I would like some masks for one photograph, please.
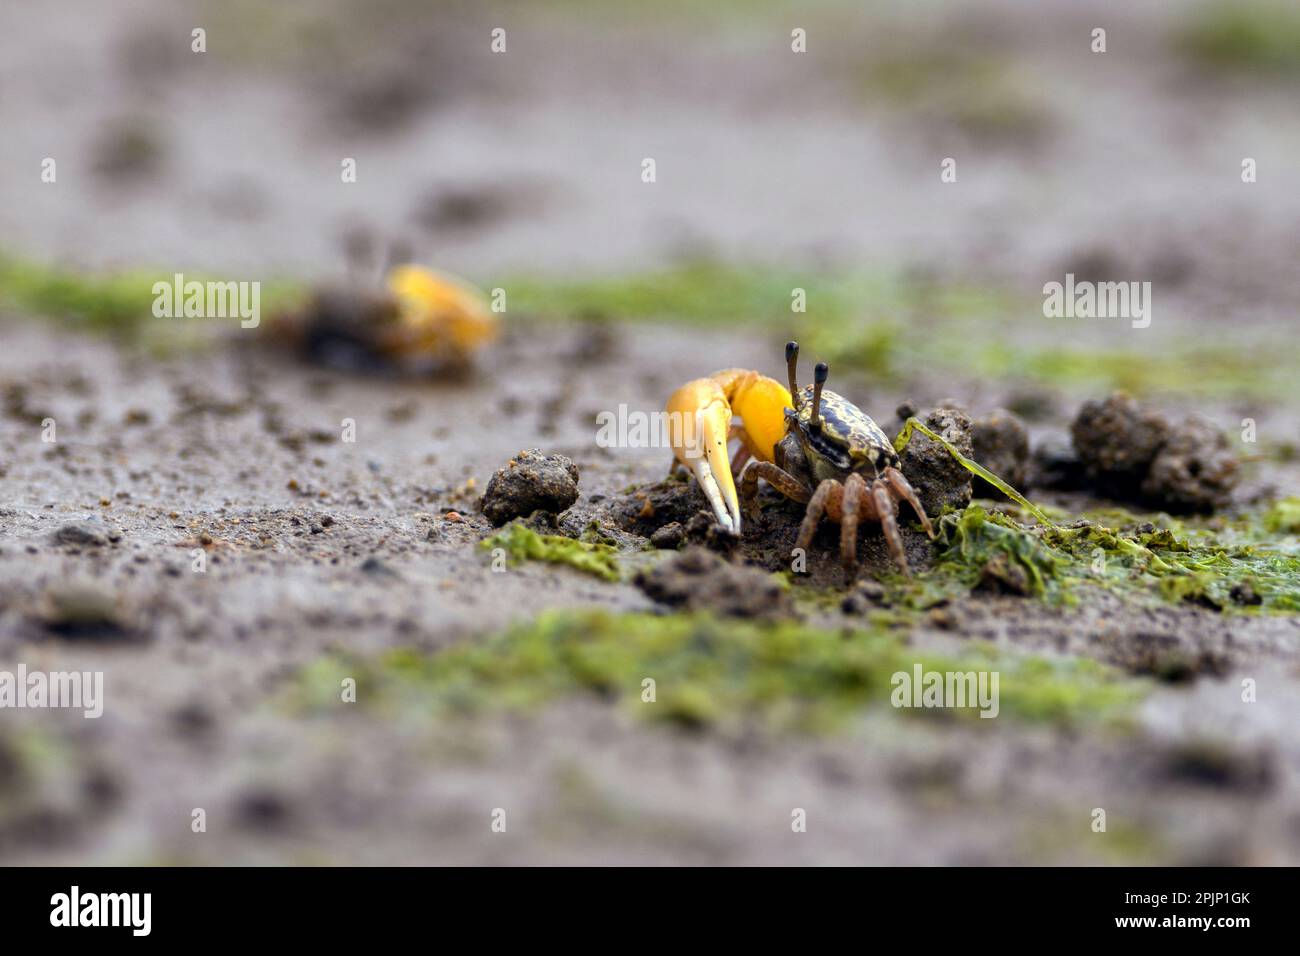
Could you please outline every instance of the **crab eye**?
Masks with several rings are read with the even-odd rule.
[[[823,388],[828,378],[828,367],[826,363],[820,363],[815,367],[814,378],[814,392],[812,402],[812,412],[810,424],[816,429],[820,431],[821,425],[821,400]]]

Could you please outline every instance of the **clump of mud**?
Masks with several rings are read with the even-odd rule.
[[[863,578],[856,583],[850,593],[846,595],[841,604],[841,610],[847,615],[861,615],[875,608],[889,606],[889,601],[885,587],[878,582],[869,578]]]
[[[122,535],[119,530],[107,528],[97,521],[73,521],[62,525],[50,536],[54,544],[66,546],[98,548],[120,540]]]
[[[659,550],[673,550],[692,545],[699,545],[725,556],[732,556],[742,549],[743,540],[752,540],[753,534],[748,530],[744,539],[721,528],[716,522],[705,498],[697,483],[678,472],[665,480],[636,488],[625,494],[611,499],[606,506],[611,519],[621,530],[649,539],[651,546]]]
[[[708,511],[709,504],[696,483],[680,472],[660,482],[641,486],[608,502],[610,514],[617,525],[625,530],[651,539],[659,548],[676,548],[687,539],[687,529],[699,513]]]
[[[1231,451],[1226,436],[1211,423],[1200,417],[1191,416],[1171,435],[1152,463],[1142,487],[1143,498],[1160,503],[1164,510],[1175,512],[1210,511],[1230,504],[1233,490],[1240,479],[1238,459]]]
[[[1141,503],[1175,513],[1210,511],[1228,504],[1240,476],[1238,461],[1230,450],[1226,437],[1207,421],[1192,415],[1176,426],[1159,413],[1142,406],[1126,394],[1118,391],[1102,402],[1086,402],[1070,428],[1079,466],[1089,486],[1109,497]]]
[[[735,554],[741,545],[741,538],[724,531],[715,521],[699,486],[680,472],[652,485],[644,485],[623,496],[613,499],[608,506],[612,520],[623,530],[650,539],[650,545],[659,550],[674,550],[686,545],[702,545],[709,550],[728,555]]]
[[[719,527],[709,512],[699,511],[683,526],[680,522],[672,521],[656,530],[650,537],[650,544],[658,550],[675,550],[687,545],[701,545],[713,552],[730,555],[739,549],[741,540],[739,536],[727,532]]]
[[[1169,436],[1170,428],[1168,421],[1158,413],[1144,408],[1125,393],[1115,393],[1103,402],[1084,402],[1071,427],[1072,441],[1081,467],[1096,490],[1113,497],[1134,498],[1138,495],[1151,464]]]
[[[514,518],[527,517],[539,510],[559,514],[574,504],[578,497],[579,468],[566,456],[544,454],[536,448],[519,453],[493,475],[482,498],[481,511],[496,526],[501,526]]]
[[[970,503],[972,496],[971,474],[939,443],[915,431],[900,455],[902,472],[916,491],[928,515],[935,518],[948,506],[960,510]],[[966,411],[954,402],[945,402],[923,415],[917,413],[913,405],[905,403],[897,409],[899,422],[894,431],[895,436],[909,417],[915,417],[950,443],[968,458],[976,457],[973,442],[973,423]]]
[[[674,550],[680,547],[685,538],[685,529],[680,522],[672,521],[653,532],[650,537],[650,544],[657,549],[664,550]]]
[[[975,460],[1018,490],[1025,489],[1029,456],[1029,436],[1024,422],[1009,410],[998,408],[973,423],[971,437]],[[1001,493],[981,478],[975,476],[972,481],[972,492],[976,497],[1002,498]]]
[[[704,548],[691,546],[677,555],[662,561],[653,568],[638,573],[634,581],[651,599],[674,608],[707,611],[720,615],[744,618],[782,619],[796,616],[793,601],[785,588],[772,575],[751,567],[731,564],[718,555]]]

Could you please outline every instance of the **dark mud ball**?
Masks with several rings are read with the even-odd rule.
[[[748,566],[732,564],[722,557],[702,547],[690,546],[674,556],[658,562],[653,568],[639,572],[634,580],[638,587],[654,601],[678,609],[707,611],[718,615],[743,618],[788,619],[795,616],[793,599],[771,574]]]
[[[972,498],[971,475],[942,445],[914,430],[907,445],[900,454],[901,470],[917,493],[928,515],[935,517],[947,506],[962,510]],[[974,457],[971,419],[964,409],[952,403],[947,403],[918,417],[925,425],[942,437],[968,458]],[[900,413],[911,409],[904,405]]]
[[[673,521],[657,529],[650,537],[651,544],[657,549],[666,550],[673,550],[678,548],[684,539],[685,531],[681,523]]]
[[[537,448],[519,453],[494,474],[487,487],[482,503],[482,511],[496,527],[518,517],[526,517],[539,510],[559,514],[571,506],[578,498],[579,468],[566,456],[542,454]]]
[[[1026,483],[1029,448],[1028,432],[1021,418],[1006,409],[996,409],[975,422],[972,430],[973,456],[976,461],[1017,489],[1023,491]],[[976,496],[999,498],[1002,494],[982,479],[974,478],[973,491]]]
[[[1169,437],[1170,425],[1159,413],[1145,409],[1124,392],[1116,392],[1101,403],[1085,402],[1071,427],[1072,440],[1081,466],[1099,491],[1123,497],[1132,497],[1139,491],[1151,465]]]
[[[638,487],[627,493],[613,496],[609,503],[609,510],[618,525],[624,530],[644,536],[651,536],[666,526],[677,523],[684,532],[688,524],[697,513],[710,507],[707,499],[694,480],[685,480],[680,471],[677,477]]]
[[[1151,464],[1141,489],[1143,499],[1171,513],[1210,511],[1227,505],[1240,478],[1239,461],[1231,450],[1227,437],[1211,423],[1201,417],[1189,417],[1172,433]]]

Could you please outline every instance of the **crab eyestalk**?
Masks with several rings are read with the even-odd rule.
[[[820,409],[823,389],[828,377],[828,365],[823,362],[815,366],[813,405],[810,421],[811,428],[817,429],[821,427]]]
[[[793,404],[793,408],[796,412],[800,410],[802,403],[797,383],[797,363],[799,351],[799,344],[795,341],[789,341],[786,345],[785,349],[789,386]]]

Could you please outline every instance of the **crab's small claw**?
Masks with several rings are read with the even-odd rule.
[[[729,460],[728,447],[733,412],[723,388],[712,377],[692,381],[678,389],[668,400],[670,438],[675,457],[692,471],[712,507],[719,524],[726,530],[736,534],[741,532],[741,512]]]

